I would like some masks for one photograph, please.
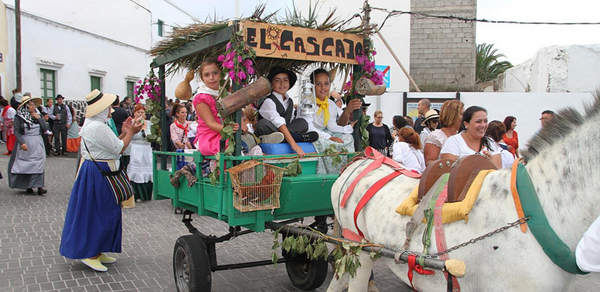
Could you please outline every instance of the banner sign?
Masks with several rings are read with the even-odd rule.
[[[324,31],[305,28],[248,21],[242,21],[240,25],[243,37],[247,44],[255,50],[257,57],[264,57],[324,62],[357,64],[356,56],[363,53],[363,37],[359,35],[332,31]]]

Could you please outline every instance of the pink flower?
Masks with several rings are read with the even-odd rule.
[[[226,50],[230,50],[232,47],[233,46],[232,42],[228,42],[226,46]]]
[[[226,60],[233,60],[234,56],[236,55],[234,51],[230,52],[226,55]]]
[[[229,71],[228,74],[230,78],[230,79],[234,80],[236,76],[235,77],[235,72],[231,71]]]
[[[247,67],[247,73],[250,75],[254,75],[255,73],[255,69],[252,67]]]
[[[237,73],[238,78],[241,80],[245,80],[247,76],[246,75],[243,71],[241,71]]]
[[[234,69],[234,62],[230,60],[228,61],[227,61],[223,63],[223,67],[224,67],[231,70]]]
[[[243,64],[246,68],[250,68],[251,67],[253,63],[251,59],[247,59],[243,61]]]
[[[238,63],[241,63],[242,62],[242,58],[239,54],[237,57],[238,61]]]
[[[373,57],[374,56],[378,54],[377,53],[374,49],[372,52]]]
[[[217,59],[217,61],[222,62],[225,60],[225,55],[220,55]]]
[[[154,99],[154,95],[152,93],[148,93],[148,97],[151,99]]]

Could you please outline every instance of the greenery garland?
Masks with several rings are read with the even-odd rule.
[[[162,91],[160,85],[161,81],[155,74],[153,69],[151,68],[147,76],[142,80],[138,80],[134,87],[134,96],[135,104],[141,104],[145,99],[146,112],[151,115],[150,121],[151,123],[150,134],[146,135],[146,140],[152,143],[162,144],[161,135],[161,115],[163,112],[163,108],[159,102]]]

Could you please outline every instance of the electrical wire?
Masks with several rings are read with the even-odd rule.
[[[389,10],[384,8],[372,7],[372,9],[387,12],[388,14],[381,25],[378,27],[382,28],[388,18],[405,14],[412,15],[419,18],[433,18],[453,20],[457,20],[467,22],[479,22],[483,23],[504,24],[534,25],[600,25],[600,22],[554,22],[532,21],[518,21],[498,20],[494,20],[471,18],[462,17],[451,15],[438,15],[419,12],[415,12],[395,10]]]

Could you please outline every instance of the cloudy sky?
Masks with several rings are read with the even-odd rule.
[[[496,48],[502,53],[514,64],[518,64],[532,58],[538,50],[544,47],[556,45],[587,44],[600,43],[600,25],[574,26],[538,25],[496,24],[477,23],[477,43],[494,43]],[[588,0],[478,0],[477,18],[481,19],[496,20],[565,22],[600,22],[598,15],[600,11],[600,1]],[[200,19],[205,20],[208,12],[211,17],[215,15],[224,18],[236,17],[235,0],[221,0],[213,4],[207,4],[197,5],[198,1],[176,0],[171,0]],[[280,15],[284,15],[285,7],[291,7],[292,0],[263,1],[255,0],[239,0],[239,15],[246,16],[251,14],[258,3],[268,3],[266,13],[281,9]],[[388,9],[394,9],[392,0]],[[304,4],[305,0],[298,0],[295,2]]]

